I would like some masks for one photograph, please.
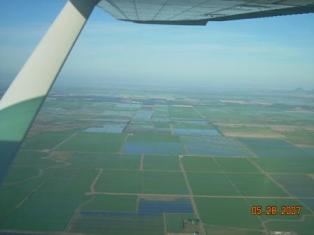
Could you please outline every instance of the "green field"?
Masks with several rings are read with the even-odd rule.
[[[116,169],[130,169],[130,170],[134,169],[134,170],[139,168],[140,162],[140,157],[137,155],[126,155],[108,154],[98,153],[88,154],[84,153],[80,154],[81,153],[75,153],[70,159],[70,163],[71,163],[73,167],[79,167],[84,166],[84,168],[95,168]]]
[[[97,191],[104,192],[129,193],[137,193],[141,192],[142,188],[142,175],[140,171],[105,171],[101,176],[96,186]]]
[[[142,193],[140,192],[151,194],[183,194],[187,193],[187,192],[183,177],[181,173],[173,172],[165,172],[131,171],[113,171],[109,172],[104,172],[101,177],[97,184],[97,190],[102,192],[125,193]]]
[[[224,226],[229,227],[248,228],[261,229],[261,224],[258,218],[251,215],[250,212],[250,207],[248,202],[243,199],[214,199],[200,198],[196,198],[195,200],[201,217],[204,223],[209,225]]]
[[[296,147],[289,143],[279,139],[275,139],[253,138],[239,138],[239,140],[255,153],[257,156],[262,157],[304,157],[309,156],[307,153],[300,148]]]
[[[295,157],[285,157],[284,160],[281,158],[279,158],[265,157],[252,160],[255,161],[263,170],[268,172],[295,173],[305,173],[303,174],[314,172],[313,157],[310,156],[306,157],[299,156]]]
[[[186,186],[183,178],[182,173],[172,172],[144,172],[143,177],[143,191],[144,193],[153,194],[186,194],[187,192]]]
[[[148,216],[144,217],[140,216],[124,216],[120,217],[116,216],[108,216],[104,217],[96,216],[80,216],[75,222],[72,227],[71,231],[76,233],[93,234],[99,235],[105,232],[106,234],[123,235],[127,234],[134,235],[145,235],[149,234],[154,235],[162,235],[164,230],[163,218],[160,216]]]
[[[137,196],[109,195],[97,195],[87,199],[83,206],[81,208],[82,211],[103,211],[122,212],[135,212],[137,208],[136,209]]]
[[[74,131],[69,131],[65,132],[49,132],[39,133],[39,134],[29,138],[24,142],[23,147],[25,149],[50,149],[54,147],[58,144],[62,142],[65,138],[70,137],[73,132]]]
[[[239,172],[246,173],[244,172],[251,173],[255,173],[260,171],[251,163],[248,160],[244,158],[236,158],[238,159],[232,158],[216,158],[217,163],[220,165],[225,172]]]
[[[114,134],[91,133],[80,133],[75,136],[61,145],[58,149],[59,150],[67,151],[86,152],[96,152],[115,153],[119,152],[125,137],[124,135]]]
[[[213,158],[209,157],[200,157],[195,156],[191,157],[184,157],[182,160],[184,167],[185,170],[189,172],[222,172],[223,170],[222,168]]]
[[[167,156],[149,155],[145,155],[144,160],[144,169],[147,170],[179,170],[178,156]]]
[[[286,194],[283,190],[270,179],[266,176],[261,174],[228,174],[228,178],[232,181],[236,188],[240,191],[242,195],[249,196],[285,196]]]
[[[183,221],[187,219],[194,218],[195,218],[195,215],[186,213],[181,213],[183,214],[177,213],[168,213],[170,214],[166,214],[166,222],[167,232],[177,233],[184,232],[184,230]]]
[[[222,174],[217,174],[197,173],[188,173],[188,178],[194,195],[200,195],[239,195],[239,194],[226,175]]]
[[[42,234],[104,235],[167,235],[192,234],[197,231],[201,235],[274,235],[275,231],[288,235],[314,235],[314,152],[313,147],[314,107],[311,96],[295,96],[290,93],[255,92],[193,93],[168,91],[99,88],[86,93],[85,89],[56,91],[46,102],[12,166],[0,191],[0,235]],[[252,205],[260,205],[264,208],[273,205],[278,207],[298,205],[302,206],[301,214],[292,216],[274,215],[251,215]],[[89,128],[123,131],[120,133],[88,132]]]

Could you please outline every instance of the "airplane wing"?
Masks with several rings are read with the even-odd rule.
[[[138,23],[153,24],[193,25],[206,25],[208,21],[220,21],[246,19],[296,14],[309,13],[314,12],[314,0],[101,0],[98,5],[100,7],[117,19],[125,21],[130,21]]]

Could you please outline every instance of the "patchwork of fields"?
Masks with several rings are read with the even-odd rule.
[[[46,102],[20,151],[0,192],[0,235],[15,234],[108,234],[112,235],[127,234],[191,234],[195,232],[206,234],[264,235],[268,234],[305,235],[314,235],[314,112],[313,97],[301,99],[290,94],[256,96],[247,94],[245,98],[231,93],[227,103],[225,97],[218,94],[178,94],[122,90],[113,92],[111,96],[103,96],[107,91],[94,91],[95,95],[81,94],[68,96],[68,91],[56,91]],[[251,215],[252,206],[276,206],[278,211],[284,206],[302,206],[300,215]],[[237,100],[243,99],[247,102],[230,102],[231,98]]]

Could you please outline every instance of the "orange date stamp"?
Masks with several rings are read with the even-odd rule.
[[[302,206],[298,205],[284,205],[280,206],[274,205],[269,205],[265,206],[259,205],[252,205],[250,209],[251,216],[252,215],[259,216],[259,215],[278,216],[297,216],[301,215],[302,210]]]

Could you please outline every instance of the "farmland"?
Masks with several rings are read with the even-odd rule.
[[[292,92],[280,92],[232,93],[153,90],[91,88],[85,92],[62,88],[55,90],[48,98],[20,150],[0,191],[0,235],[41,234],[91,234],[141,234],[189,234],[196,232],[207,234],[268,235],[275,231],[291,235],[309,235],[314,233],[314,94],[301,96]],[[300,215],[251,215],[251,207],[258,204],[264,208],[270,205],[280,208],[285,205],[297,205],[302,207]]]

